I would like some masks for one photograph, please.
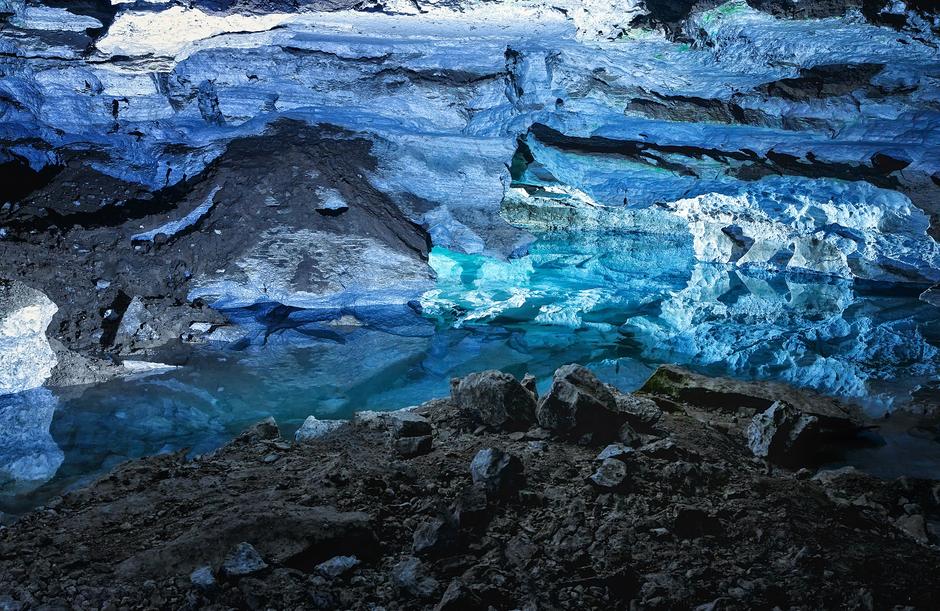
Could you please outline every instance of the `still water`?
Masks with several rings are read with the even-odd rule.
[[[92,387],[33,391],[0,399],[0,511],[16,514],[99,475],[130,458],[187,448],[194,454],[213,450],[262,417],[274,416],[288,435],[311,413],[323,418],[346,418],[359,409],[396,409],[449,393],[449,378],[489,368],[536,375],[544,388],[556,366],[571,362],[586,363],[605,380],[627,390],[636,389],[660,363],[681,363],[704,373],[778,380],[848,398],[874,416],[890,412],[902,404],[936,403],[940,366],[940,310],[917,299],[922,288],[871,286],[817,276],[778,274],[698,263],[685,243],[640,235],[606,233],[593,236],[545,236],[531,246],[528,256],[505,261],[435,249],[430,260],[438,275],[438,287],[410,305],[329,311],[304,311],[270,304],[227,313],[244,337],[230,344],[199,346],[183,368],[150,377],[117,380]],[[929,429],[891,429],[881,455],[872,449],[847,459],[889,478],[902,474],[940,477],[940,444]]]

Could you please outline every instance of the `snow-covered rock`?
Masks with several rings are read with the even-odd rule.
[[[42,293],[19,282],[2,281],[0,285],[0,394],[15,393],[41,386],[50,375],[57,362],[56,356],[46,336],[46,329],[59,308]]]
[[[342,420],[321,420],[312,415],[307,417],[303,424],[295,433],[295,441],[298,443],[305,443],[317,439],[326,435],[343,425],[346,422]]]

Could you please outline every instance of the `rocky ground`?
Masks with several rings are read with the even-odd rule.
[[[674,368],[661,368],[637,395],[623,395],[575,365],[557,371],[549,391],[537,400],[533,381],[487,371],[454,382],[452,397],[391,414],[361,413],[350,423],[336,426],[310,418],[293,441],[283,439],[273,421],[261,423],[219,451],[190,460],[178,453],[128,463],[88,488],[73,492],[0,531],[0,606],[7,609],[36,608],[572,608],[726,609],[741,608],[934,608],[940,589],[931,577],[940,569],[940,484],[934,481],[879,480],[851,469],[818,470],[819,450],[848,442],[864,426],[845,405],[787,388],[706,378]]]
[[[429,246],[426,232],[406,219],[389,198],[362,179],[374,166],[370,142],[342,130],[283,120],[263,135],[234,141],[208,169],[188,179],[185,186],[147,193],[99,173],[77,159],[16,205],[0,213],[6,231],[0,243],[1,276],[41,287],[58,307],[48,332],[59,359],[51,383],[62,385],[94,381],[109,374],[106,361],[87,365],[80,355],[94,358],[147,358],[175,362],[174,353],[185,354],[184,344],[232,339],[224,334],[225,317],[205,304],[225,298],[220,307],[246,306],[262,300],[297,306],[356,304],[367,290],[371,300],[405,300],[430,286],[433,275],[426,263]]]

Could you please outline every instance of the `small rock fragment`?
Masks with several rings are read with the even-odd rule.
[[[486,521],[488,514],[488,500],[485,486],[481,484],[472,484],[463,488],[460,493],[454,506],[453,513],[454,520],[458,523],[460,527],[472,527],[481,524]]]
[[[320,575],[328,579],[335,579],[350,571],[360,564],[359,559],[355,556],[336,556],[319,564],[315,568],[316,572]]]
[[[413,535],[413,549],[416,554],[432,555],[445,552],[453,547],[457,541],[457,530],[455,525],[448,519],[438,517],[427,520],[418,526]]]
[[[536,401],[538,400],[537,381],[535,376],[527,373],[523,378],[520,383],[523,387],[531,393],[533,397]]]
[[[432,449],[432,437],[428,435],[417,437],[404,437],[393,440],[392,444],[396,451],[404,458],[412,458],[430,453]]]
[[[623,461],[612,458],[608,458],[603,461],[594,474],[590,476],[589,481],[599,488],[609,490],[617,489],[622,486],[627,476],[627,466]]]
[[[496,497],[513,496],[523,482],[523,466],[520,460],[510,454],[494,448],[485,448],[477,453],[471,463],[470,469],[473,482],[482,485],[489,496]]]
[[[643,430],[647,430],[654,426],[662,417],[663,413],[657,404],[650,398],[633,394],[623,393],[608,385],[608,387],[615,396],[618,411],[625,416],[628,422],[634,427]]]
[[[896,526],[920,543],[925,544],[929,542],[926,529],[926,522],[924,516],[919,514],[907,515],[900,517],[896,522]]]
[[[400,588],[421,599],[431,599],[438,590],[439,586],[438,582],[434,579],[425,575],[423,564],[416,557],[406,557],[392,568],[392,581]]]
[[[640,436],[629,423],[624,423],[621,427],[618,436],[619,440],[624,444],[631,447],[637,447],[642,444],[642,440]]]
[[[257,550],[250,544],[246,542],[242,542],[235,546],[235,547],[224,560],[221,571],[224,576],[231,578],[236,578],[260,572],[268,567]]]
[[[638,450],[645,455],[662,460],[675,460],[681,457],[682,452],[671,439],[662,439],[644,445]]]
[[[486,607],[478,596],[472,592],[458,579],[453,579],[450,583],[439,603],[434,607],[435,611],[473,611],[477,609],[485,609]]]
[[[205,591],[210,591],[216,587],[216,580],[211,566],[200,566],[192,572],[190,576],[190,580],[193,585],[199,589]]]
[[[619,443],[609,445],[602,450],[595,459],[597,461],[603,461],[612,458],[620,460],[627,460],[635,452],[634,449]]]
[[[431,435],[432,429],[430,422],[427,418],[408,410],[400,411],[388,413],[390,431],[394,437],[415,437]]]
[[[269,417],[255,424],[247,430],[245,434],[252,440],[272,440],[280,438],[280,432],[276,421],[273,417]]]

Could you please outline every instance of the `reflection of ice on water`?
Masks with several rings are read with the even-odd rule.
[[[624,358],[652,363],[675,362],[702,368],[711,373],[761,379],[776,379],[861,401],[874,412],[884,411],[936,374],[940,363],[938,310],[917,300],[915,292],[894,288],[881,294],[859,292],[851,282],[814,275],[773,275],[763,272],[696,262],[687,245],[663,243],[640,234],[600,235],[592,240],[569,241],[564,235],[543,236],[526,260],[482,264],[474,257],[438,250],[432,259],[439,273],[441,288],[425,296],[426,310],[458,325],[501,324],[526,328],[529,333],[542,326],[581,332],[590,329],[600,335],[599,344],[633,345],[624,355],[607,354],[601,360]]]
[[[16,394],[0,396],[0,495],[21,494],[39,486],[53,477],[64,460],[64,455],[50,434],[50,427],[57,404],[57,398],[48,390],[40,388]]]

